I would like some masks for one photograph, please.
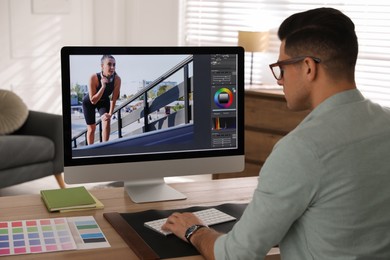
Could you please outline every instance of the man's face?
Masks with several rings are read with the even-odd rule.
[[[305,110],[311,107],[310,100],[310,90],[304,76],[305,72],[303,61],[295,64],[284,65],[280,66],[283,71],[283,77],[277,81],[278,85],[283,86],[283,89],[287,103],[288,108],[295,111]],[[281,61],[293,58],[285,53],[285,43],[283,40],[280,47],[279,57],[278,61]]]

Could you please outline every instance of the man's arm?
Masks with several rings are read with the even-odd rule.
[[[207,228],[201,228],[192,236],[191,236],[190,240],[194,247],[200,252],[202,256],[206,259],[214,260],[215,259],[214,252],[214,246],[215,242],[219,236],[223,235],[213,229]]]
[[[191,237],[191,241],[207,260],[216,258],[223,259],[263,259],[269,250],[281,241],[288,232],[291,226],[303,213],[314,199],[319,181],[318,174],[322,169],[315,154],[301,138],[285,137],[275,148],[262,168],[258,187],[255,191],[252,200],[248,205],[240,219],[229,233],[225,235],[217,233],[211,229],[201,228]],[[185,241],[185,233],[189,226],[203,223],[191,213],[174,213],[163,226]]]

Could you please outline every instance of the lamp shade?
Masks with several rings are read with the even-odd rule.
[[[268,47],[269,37],[269,33],[267,32],[263,32],[243,31],[239,31],[238,34],[238,45],[243,47],[244,48],[246,52],[260,52],[265,51]]]

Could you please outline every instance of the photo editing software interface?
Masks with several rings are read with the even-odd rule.
[[[236,145],[237,134],[236,130],[237,110],[236,103],[235,103],[237,91],[237,64],[236,57],[229,55],[213,55],[211,58],[211,76],[212,96],[213,100],[211,101],[212,107],[211,115],[213,126],[211,135],[212,147],[230,147]]]
[[[70,130],[67,137],[71,139],[71,159],[105,158],[109,157],[153,155],[179,153],[238,149],[238,105],[237,101],[238,89],[238,54],[115,54],[111,54],[115,61],[115,77],[121,78],[120,91],[110,122],[109,140],[103,141],[101,137],[101,132],[104,127],[99,112],[99,101],[94,109],[96,128],[94,143],[88,144],[87,137],[88,127],[86,121],[88,107],[83,104],[89,96],[89,86],[91,77],[102,72],[101,62],[102,54],[69,54],[69,93],[70,128],[64,128]]]

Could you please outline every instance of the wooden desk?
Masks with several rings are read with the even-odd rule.
[[[257,183],[257,177],[218,180],[199,182],[171,184],[171,186],[187,195],[187,200],[137,204],[133,203],[125,193],[123,188],[112,188],[91,190],[91,193],[97,197],[106,207],[102,210],[93,210],[64,213],[49,213],[46,209],[39,195],[28,195],[20,196],[0,197],[0,220],[5,221],[76,216],[94,216],[111,245],[111,248],[85,250],[65,251],[49,253],[21,255],[16,258],[25,259],[84,259],[104,259],[108,260],[119,259],[138,259],[137,257],[112,227],[103,217],[103,212],[133,212],[142,211],[150,209],[168,209],[183,208],[193,206],[211,206],[230,202],[243,203],[249,202]],[[280,259],[278,249],[272,249],[266,259],[269,260],[275,260]],[[203,259],[199,255],[194,257],[176,258],[177,259]]]

